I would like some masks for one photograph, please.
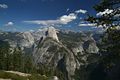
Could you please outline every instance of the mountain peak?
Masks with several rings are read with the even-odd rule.
[[[47,33],[46,36],[54,39],[55,40],[59,42],[59,40],[57,35],[58,31],[53,27],[48,27]]]

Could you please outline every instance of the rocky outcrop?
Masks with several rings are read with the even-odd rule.
[[[24,32],[20,34],[15,35],[20,38],[21,38],[19,41],[18,45],[22,46],[20,47],[25,47],[29,48],[33,46],[31,45],[33,45],[35,41],[34,42],[34,38],[30,32]]]
[[[24,73],[15,71],[6,71],[4,72],[15,74],[21,76],[28,77],[26,76],[31,76],[31,74]]]
[[[49,27],[47,33],[46,32],[47,37],[49,37],[59,42],[57,34],[58,33],[56,29],[53,27]]]
[[[86,53],[98,53],[99,52],[99,48],[98,48],[94,39],[93,38],[89,40],[84,42],[83,47]]]

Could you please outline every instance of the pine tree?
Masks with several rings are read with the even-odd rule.
[[[0,69],[3,70],[8,70],[9,66],[8,64],[10,63],[8,62],[9,60],[10,47],[8,43],[9,42],[1,41],[0,42]]]
[[[15,48],[14,52],[12,54],[12,58],[13,70],[18,71],[22,71],[22,65],[23,61],[22,63],[23,56],[22,58],[23,54],[22,52],[19,48]]]
[[[36,72],[32,70],[34,70],[34,69],[32,57],[31,55],[24,55],[24,72],[29,73]]]
[[[102,39],[101,48],[100,46],[100,51],[101,57],[99,61],[99,66],[96,67],[96,69],[99,69],[100,67],[101,66],[104,72],[100,74],[106,74],[106,76],[103,76],[105,77],[101,79],[104,80],[120,80],[119,73],[120,75],[120,27],[119,29],[120,25],[120,0],[102,0],[98,5],[94,6],[94,8],[99,14],[99,12],[103,12],[107,11],[107,12],[98,16],[90,16],[90,14],[87,20],[88,21],[92,23],[94,23],[98,25],[98,27],[101,26],[103,26],[106,30]],[[99,80],[92,77],[95,76],[98,74],[100,75],[99,73],[94,70],[93,71],[94,75],[91,74],[90,80]]]

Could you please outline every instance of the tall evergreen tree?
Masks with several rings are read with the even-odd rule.
[[[100,49],[101,58],[99,62],[99,66],[96,67],[96,69],[99,69],[101,65],[103,71],[105,72],[101,73],[102,74],[106,73],[106,77],[105,75],[103,79],[102,77],[102,80],[120,80],[119,73],[120,75],[120,48],[119,50],[120,46],[120,0],[102,0],[100,3],[95,6],[94,5],[94,9],[98,12],[98,15],[94,17],[95,16],[89,16],[87,20],[88,21],[92,23],[94,23],[98,25],[98,27],[101,26],[103,26],[104,30],[105,28],[106,30],[103,37]],[[90,80],[98,80],[94,78],[96,77],[92,77],[95,76],[98,74],[100,75],[98,71],[97,73],[94,69],[91,75]],[[94,76],[93,74],[94,72]]]
[[[9,59],[10,47],[8,43],[9,42],[1,41],[0,42],[0,69],[4,70],[8,70],[9,65],[8,64]]]
[[[22,71],[22,69],[23,63],[22,65],[23,61],[22,63],[23,59],[23,55],[22,51],[18,48],[15,48],[14,52],[12,54],[12,60],[11,60],[13,65],[11,66],[13,66],[13,70],[18,71]]]

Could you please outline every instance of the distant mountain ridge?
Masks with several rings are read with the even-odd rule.
[[[7,41],[8,41],[11,47],[13,48],[20,47],[23,52],[25,53],[29,53],[33,55],[33,61],[36,67],[40,65],[44,65],[50,68],[55,68],[53,69],[58,70],[64,74],[64,80],[73,80],[75,79],[71,76],[74,76],[75,72],[75,70],[80,68],[80,66],[85,64],[89,64],[88,58],[93,54],[97,55],[99,52],[99,47],[98,49],[95,39],[94,41],[93,33],[81,32],[80,33],[78,32],[67,31],[65,32],[56,30],[54,27],[50,27],[46,28],[37,30],[39,31],[33,32],[14,32],[16,33],[8,32],[0,32],[0,40]],[[58,74],[57,76],[59,76]]]

